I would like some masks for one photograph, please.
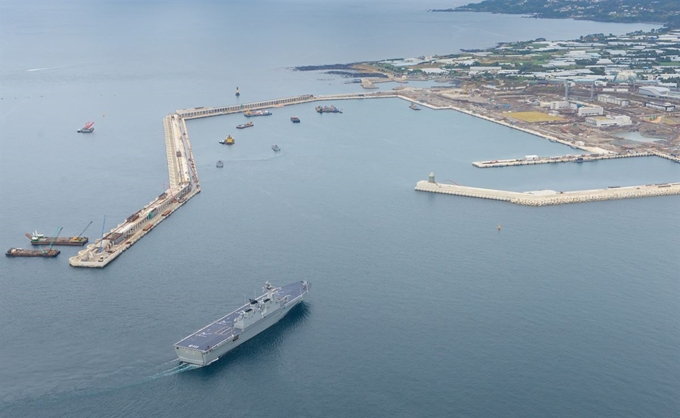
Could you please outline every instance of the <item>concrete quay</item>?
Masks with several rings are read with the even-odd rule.
[[[488,168],[531,165],[555,163],[576,162],[585,162],[601,160],[627,158],[656,156],[657,155],[649,152],[642,152],[640,153],[633,153],[619,154],[615,153],[603,154],[593,154],[571,155],[548,157],[527,158],[500,160],[473,162],[472,165],[479,168]]]
[[[166,149],[170,185],[168,189],[145,206],[127,218],[103,236],[69,259],[69,265],[76,267],[103,268],[128,249],[200,191],[200,185],[193,160],[193,156],[184,120],[175,113],[164,118]]]
[[[431,180],[419,181],[414,190],[419,191],[503,201],[526,206],[544,206],[621,199],[671,195],[680,195],[680,183],[669,183],[622,187],[611,187],[604,189],[600,189],[558,192],[551,190],[546,190],[527,192],[518,192],[444,184],[433,182],[431,175]]]

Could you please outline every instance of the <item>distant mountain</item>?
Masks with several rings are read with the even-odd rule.
[[[463,6],[447,9],[432,9],[431,12],[485,12],[511,14],[521,14],[539,18],[568,18],[608,22],[631,23],[635,22],[662,23],[671,28],[680,28],[680,1],[676,0],[601,0],[597,1],[589,0],[485,0],[480,3],[473,3]]]

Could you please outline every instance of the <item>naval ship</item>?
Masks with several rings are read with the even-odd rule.
[[[292,308],[302,301],[312,285],[306,281],[300,281],[280,287],[274,287],[268,281],[263,288],[264,294],[255,299],[250,299],[248,303],[174,344],[175,349],[180,361],[201,366],[209,365],[232,350],[273,325],[286,315]]]

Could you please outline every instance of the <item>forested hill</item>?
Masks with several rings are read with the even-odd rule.
[[[627,23],[638,22],[656,22],[663,23],[670,28],[680,28],[680,0],[602,0],[598,1],[588,0],[485,0],[480,3],[474,3],[450,9],[432,9],[431,12],[484,12],[514,14],[522,14],[540,18],[570,18],[584,20]]]

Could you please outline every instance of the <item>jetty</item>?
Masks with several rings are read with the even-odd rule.
[[[95,242],[69,259],[69,265],[76,267],[103,268],[129,248],[200,191],[200,185],[194,161],[185,122],[178,114],[172,114],[164,117],[164,125],[169,178],[169,188],[142,208],[128,217]]]
[[[472,187],[457,185],[437,183],[434,179],[434,175],[430,173],[430,178],[425,181],[419,181],[414,189],[417,191],[494,200],[502,201],[525,206],[544,206],[620,199],[675,195],[680,194],[680,183],[669,183],[651,184],[636,186],[612,186],[602,189],[570,191],[561,191],[547,190],[520,192]]]

